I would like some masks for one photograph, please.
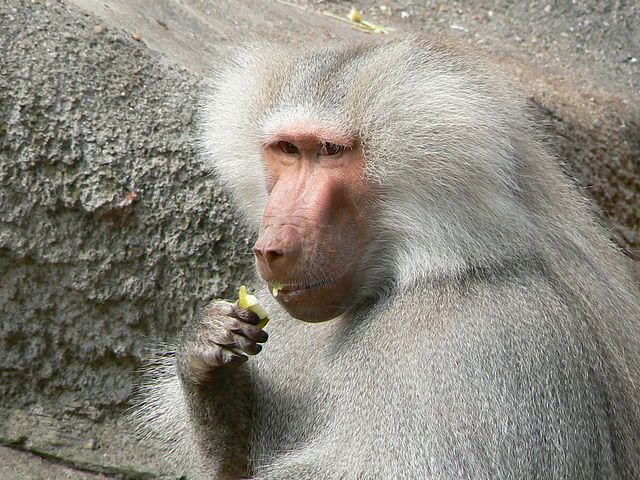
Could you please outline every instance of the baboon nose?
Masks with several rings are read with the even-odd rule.
[[[300,258],[300,253],[301,245],[296,231],[290,226],[271,226],[264,229],[253,247],[253,251],[256,257],[258,270],[261,276],[265,279],[276,279],[289,278],[296,266]]]

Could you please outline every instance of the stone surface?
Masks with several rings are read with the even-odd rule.
[[[7,479],[15,479],[24,478],[27,471],[30,480],[96,480],[108,478],[103,475],[80,471],[51,461],[50,459],[40,457],[23,451],[5,447],[0,447],[0,478]]]
[[[231,295],[251,257],[237,254],[236,236],[243,242],[225,198],[198,159],[194,147],[194,106],[202,81],[183,68],[162,63],[143,45],[121,31],[109,28],[97,35],[92,21],[59,3],[10,2],[2,7],[0,77],[0,122],[2,158],[0,165],[0,303],[2,307],[0,330],[4,353],[0,358],[0,399],[15,406],[47,401],[62,409],[99,418],[105,408],[126,405],[135,368],[139,366],[145,341],[170,339],[180,324],[212,297]]]
[[[179,476],[170,457],[158,453],[149,439],[139,439],[129,433],[129,424],[120,416],[98,422],[67,413],[48,413],[45,407],[36,405],[26,409],[0,407],[0,444],[1,452],[13,459],[10,463],[4,464],[0,461],[0,479],[19,478],[32,478],[9,474],[15,471],[29,471],[24,467],[32,460],[38,469],[46,470],[46,464],[52,464],[52,478],[64,478],[72,472],[92,478],[96,475],[108,478],[119,478],[129,480],[174,479]]]

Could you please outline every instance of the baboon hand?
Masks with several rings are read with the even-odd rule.
[[[184,379],[196,384],[205,385],[215,377],[217,370],[223,367],[234,367],[242,364],[248,360],[247,355],[254,355],[260,352],[263,347],[259,344],[265,342],[268,336],[266,332],[257,326],[260,320],[257,314],[247,309],[240,308],[237,304],[220,301],[208,306],[203,312],[199,320],[185,331],[181,348],[178,352],[178,358],[179,368]]]

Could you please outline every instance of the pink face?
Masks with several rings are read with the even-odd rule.
[[[360,146],[349,140],[316,128],[275,135],[263,148],[266,165],[268,199],[264,213],[259,237],[254,247],[259,273],[271,287],[284,285],[275,297],[293,317],[310,322],[329,320],[342,314],[352,303],[358,286],[361,281],[359,263],[370,237],[366,221],[371,209],[367,200],[370,189],[364,174],[365,161]]]

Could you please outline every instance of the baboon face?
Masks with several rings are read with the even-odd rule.
[[[296,125],[276,134],[263,148],[266,165],[266,187],[269,195],[262,221],[259,238],[254,248],[260,275],[270,286],[277,300],[293,317],[310,322],[329,320],[338,316],[348,309],[361,278],[360,262],[370,234],[367,219],[373,212],[369,202],[370,188],[364,173],[364,160],[361,149],[355,142],[315,125]]]

